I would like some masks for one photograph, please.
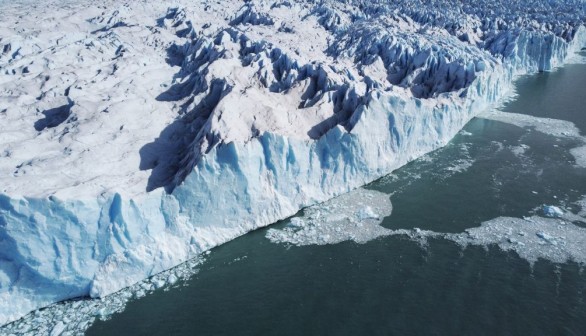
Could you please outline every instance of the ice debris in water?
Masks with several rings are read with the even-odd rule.
[[[524,144],[521,144],[517,146],[512,146],[510,149],[513,154],[518,157],[522,157],[530,147],[529,146]]]
[[[4,326],[0,327],[0,335],[36,336],[41,335],[79,335],[84,333],[97,319],[108,320],[112,315],[123,311],[130,300],[143,297],[157,289],[173,286],[180,280],[186,280],[199,272],[198,266],[206,260],[201,257],[190,260],[172,269],[165,271],[101,299],[80,298],[56,303],[46,308],[34,311],[20,319]]]
[[[392,206],[389,195],[377,191],[360,188],[354,191],[318,205],[305,209],[303,216],[292,218],[287,226],[282,229],[269,229],[265,237],[275,243],[287,243],[299,246],[333,244],[351,240],[361,244],[393,232],[380,226],[383,219],[391,214]]]
[[[370,206],[365,206],[365,207],[359,210],[356,214],[359,220],[372,219],[376,219],[377,221],[380,217],[380,216],[376,214]]]
[[[481,246],[496,245],[504,251],[513,251],[532,264],[541,258],[556,263],[572,261],[586,265],[586,229],[572,224],[572,220],[586,221],[583,217],[567,212],[555,206],[542,206],[543,214],[549,218],[535,216],[522,218],[501,217],[484,222],[478,227],[468,229],[462,233],[444,233],[422,230],[415,228],[411,230],[407,229],[392,230],[379,226],[383,219],[391,214],[392,206],[388,195],[380,192],[363,189],[360,189],[332,200],[306,209],[303,216],[293,218],[285,228],[268,230],[266,237],[274,243],[282,243],[300,246],[334,244],[346,241],[354,241],[358,243],[365,243],[380,237],[402,235],[425,246],[429,238],[443,238],[454,242],[462,246]]]
[[[577,147],[570,149],[570,154],[574,157],[576,166],[581,167],[586,167],[586,138],[581,135],[579,130],[574,123],[568,121],[555,119],[535,117],[530,115],[526,115],[495,110],[483,113],[479,117],[490,120],[506,123],[520,127],[529,127],[533,128],[537,131],[546,134],[559,138],[573,139],[581,143]],[[522,156],[529,147],[525,145],[511,148],[513,153],[518,156]]]
[[[574,148],[570,149],[570,154],[575,158],[575,162],[577,166],[582,167],[586,167],[586,146],[582,146]],[[584,141],[586,142],[586,138]]]
[[[458,161],[457,159],[455,165],[446,168],[449,172],[456,173],[461,173],[466,171],[474,164],[474,160],[468,159],[459,159]]]
[[[544,259],[556,263],[563,263],[571,261],[581,264],[586,264],[586,249],[584,243],[586,239],[586,229],[577,226],[562,218],[546,218],[534,216],[523,219],[506,217],[500,217],[483,223],[480,227],[468,229],[464,234],[446,234],[444,237],[464,246],[472,245],[479,246],[486,246],[495,244],[504,251],[514,251],[522,258],[533,264],[539,259]]]

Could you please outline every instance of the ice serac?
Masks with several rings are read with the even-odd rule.
[[[37,7],[18,2],[1,3],[0,46],[0,325],[53,302],[79,296],[102,297],[174,266],[206,250],[367,183],[448,142],[471,118],[506,97],[517,75],[554,69],[586,45],[583,4],[578,1],[534,1],[528,11],[524,1],[323,1],[236,1],[206,2],[180,1],[173,9],[154,1],[125,3],[110,0],[106,10],[90,3],[55,1]],[[38,29],[37,20],[45,20],[44,30]]]

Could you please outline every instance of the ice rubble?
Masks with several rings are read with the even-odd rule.
[[[2,335],[36,336],[41,335],[79,335],[84,333],[97,319],[108,320],[111,316],[124,310],[128,302],[134,299],[139,299],[161,288],[167,289],[184,285],[183,282],[199,272],[198,266],[205,262],[205,257],[199,257],[190,260],[178,266],[160,273],[150,278],[141,281],[116,293],[103,298],[95,299],[68,300],[54,304],[44,309],[33,311],[24,318],[1,327],[0,331]]]
[[[176,265],[212,247],[293,214],[303,208],[355,189],[446,143],[473,117],[507,95],[516,75],[557,67],[586,44],[582,1],[535,1],[528,11],[524,1],[365,1],[194,1],[178,0],[172,9],[159,1],[129,2],[110,0],[98,5],[85,1],[53,0],[41,4],[30,1],[2,2],[0,29],[0,325],[50,303],[78,296],[102,297]]]
[[[289,225],[283,229],[268,229],[266,237],[275,243],[288,243],[299,246],[308,245],[320,245],[333,244],[350,240],[360,243],[366,242],[385,234],[388,230],[379,225],[383,219],[391,214],[392,208],[389,195],[375,191],[360,188],[335,198],[323,204],[313,206],[303,210],[304,216],[291,218]]]
[[[503,251],[512,251],[532,264],[542,259],[557,263],[563,263],[571,261],[584,265],[586,261],[586,250],[583,243],[586,238],[586,229],[573,224],[567,220],[554,218],[546,218],[533,216],[521,219],[506,217],[500,217],[483,223],[480,227],[469,229],[463,234],[447,234],[443,237],[464,246],[472,245],[479,246],[487,246],[495,243]]]
[[[515,252],[522,258],[532,264],[542,259],[557,263],[564,263],[570,261],[586,265],[586,248],[584,244],[586,237],[586,228],[580,227],[571,222],[576,221],[586,222],[586,218],[564,211],[556,206],[542,206],[542,212],[547,218],[536,216],[522,218],[500,217],[484,222],[478,227],[468,229],[462,233],[443,233],[417,229],[389,229],[379,226],[385,216],[389,216],[392,209],[389,196],[380,192],[358,189],[342,196],[307,209],[302,217],[294,217],[284,229],[268,229],[266,236],[271,242],[299,246],[335,244],[345,241],[354,241],[358,243],[364,243],[381,237],[402,236],[425,245],[430,238],[450,240],[464,247],[471,245],[485,247],[496,244],[502,250]],[[364,218],[359,215],[361,210],[369,208],[364,204],[371,204],[380,215]]]

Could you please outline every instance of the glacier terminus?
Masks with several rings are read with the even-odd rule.
[[[468,0],[358,0],[144,1],[0,0],[0,325],[14,321],[32,311],[66,299],[82,297],[101,298],[178,265],[218,245],[360,187],[449,142],[473,118],[512,94],[513,81],[519,76],[558,68],[586,46],[586,3],[579,0]]]

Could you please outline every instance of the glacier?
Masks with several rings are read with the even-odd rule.
[[[586,46],[585,5],[583,1],[422,1],[353,0],[295,1],[174,1],[173,6],[156,1],[132,2],[109,0],[98,5],[88,1],[51,0],[43,3],[22,0],[0,3],[0,326],[41,307],[70,298],[106,296],[177,265],[231,239],[295,214],[299,210],[356,189],[447,143],[472,118],[508,97],[517,76],[557,68]]]

